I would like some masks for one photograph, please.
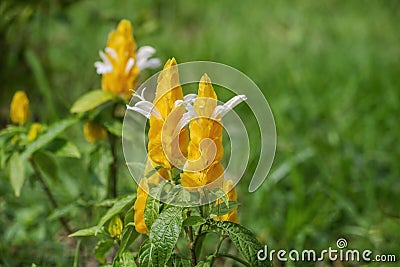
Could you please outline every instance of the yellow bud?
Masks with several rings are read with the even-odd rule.
[[[92,143],[98,140],[103,140],[107,138],[107,132],[105,128],[101,125],[90,121],[86,121],[84,124],[84,135],[87,141],[91,143]]]
[[[118,215],[114,217],[113,217],[109,223],[108,227],[108,231],[110,235],[112,238],[117,237],[121,235],[123,229],[123,225],[122,221]]]
[[[28,134],[28,141],[30,141],[30,142],[36,139],[38,134],[42,132],[42,125],[39,123],[33,123],[30,128]]]
[[[10,110],[10,114],[11,120],[14,124],[23,125],[27,120],[29,116],[30,111],[29,110],[29,100],[27,96],[24,91],[17,91],[14,95],[11,103]]]

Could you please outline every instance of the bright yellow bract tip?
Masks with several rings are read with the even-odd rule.
[[[30,113],[29,106],[29,100],[25,92],[23,91],[17,91],[14,95],[11,102],[10,109],[10,115],[11,121],[15,124],[22,125],[26,122],[28,118]]]

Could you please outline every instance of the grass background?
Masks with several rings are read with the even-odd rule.
[[[163,61],[173,56],[180,62],[199,60],[217,61],[241,70],[257,83],[268,100],[275,117],[278,139],[276,156],[269,178],[256,193],[248,194],[246,182],[239,184],[240,221],[257,234],[260,240],[275,249],[324,249],[334,247],[338,238],[346,237],[350,248],[370,249],[377,253],[396,254],[400,260],[400,166],[399,127],[400,103],[400,5],[398,1],[250,1],[127,1],[94,0],[18,1],[3,0],[0,4],[0,102],[1,128],[9,123],[8,110],[12,95],[17,90],[25,90],[31,98],[32,120],[50,122],[67,115],[73,101],[84,92],[100,87],[100,79],[92,65],[98,58],[98,51],[104,48],[108,34],[122,17],[132,21],[138,46],[150,44],[157,49],[157,55]],[[20,198],[15,198],[6,176],[0,171],[0,266],[27,266],[34,262],[41,266],[70,266],[73,256],[72,243],[64,238],[54,214],[37,184],[27,181]],[[101,189],[92,183],[93,178],[76,175],[86,172],[88,158],[58,161],[61,179],[49,181],[74,228],[89,226],[89,222],[82,219],[82,211],[90,210]],[[125,169],[121,167],[119,190],[120,194],[135,191],[135,185]],[[68,133],[83,150],[91,151],[92,147],[83,140],[81,127],[76,126]],[[89,255],[90,241],[83,241]]]

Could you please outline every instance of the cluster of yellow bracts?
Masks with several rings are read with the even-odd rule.
[[[177,125],[186,110],[183,106],[175,104],[184,99],[182,89],[179,83],[179,76],[175,58],[168,60],[159,76],[155,98],[153,104],[158,116],[150,115],[150,127],[148,133],[149,140],[148,145],[148,160],[145,175],[157,166],[162,166],[159,170],[148,178],[141,179],[137,192],[137,199],[134,206],[135,213],[134,217],[135,227],[138,232],[144,234],[148,233],[144,218],[144,212],[149,189],[149,185],[155,185],[159,183],[161,178],[170,179],[169,172],[178,164],[185,160],[183,171],[180,175],[180,180],[183,187],[201,187],[217,180],[221,181],[222,187],[229,199],[236,201],[236,192],[232,185],[232,181],[223,181],[224,171],[221,161],[223,156],[222,135],[223,129],[221,117],[211,118],[217,105],[217,96],[208,76],[204,74],[200,82],[197,96],[193,101],[193,107],[196,112],[197,117],[190,120],[189,125],[182,128],[176,133]],[[215,219],[220,220],[238,221],[236,208],[227,214]]]

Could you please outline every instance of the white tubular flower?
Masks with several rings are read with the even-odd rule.
[[[146,88],[145,87],[142,91],[141,95],[134,93],[134,96],[138,97],[140,100],[133,107],[128,105],[126,105],[127,109],[135,111],[141,114],[147,118],[150,119],[151,114],[152,115],[158,119],[162,119],[162,117],[160,113],[153,103],[146,100],[145,100],[144,96],[144,92]]]
[[[229,101],[222,105],[217,106],[214,111],[211,117],[212,118],[222,117],[240,103],[248,99],[247,98],[245,95],[237,95],[229,100]]]
[[[116,54],[114,50],[113,49],[109,48],[106,48],[106,53],[102,52],[104,51],[99,51],[99,54],[102,60],[103,60],[102,62],[100,61],[95,62],[94,67],[95,65],[97,74],[104,74],[109,73],[113,71],[113,67],[111,63],[106,54],[110,54],[111,57],[115,56]],[[110,51],[112,50],[112,52]]]
[[[137,62],[136,61],[136,66],[141,70],[148,68],[155,68],[160,67],[161,63],[160,59],[156,58],[151,58],[156,51],[153,47],[149,46],[144,46],[139,48],[136,54]]]

